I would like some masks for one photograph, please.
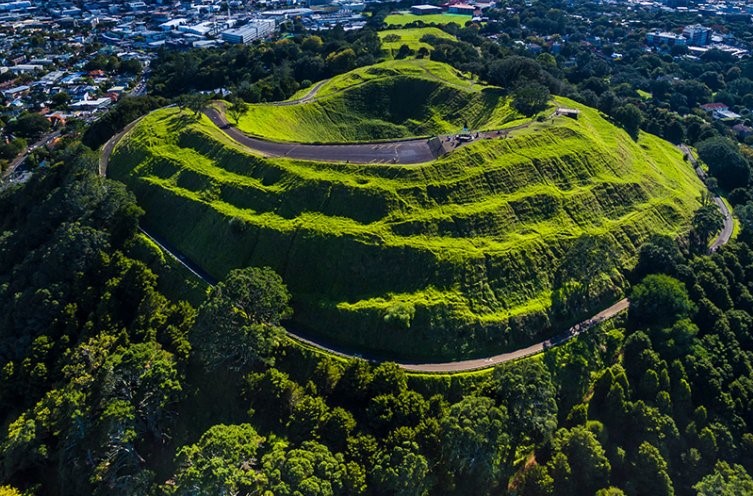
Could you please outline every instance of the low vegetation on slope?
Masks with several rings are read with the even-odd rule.
[[[418,166],[337,164],[262,158],[244,150],[203,117],[197,120],[172,108],[158,111],[145,118],[114,150],[109,174],[128,183],[146,211],[145,226],[218,278],[240,265],[269,265],[282,275],[293,296],[295,325],[342,344],[382,352],[394,358],[442,359],[468,357],[522,346],[546,336],[555,327],[620,296],[619,269],[631,264],[638,246],[652,233],[676,235],[686,230],[702,186],[675,146],[644,133],[637,142],[590,109],[564,99],[558,103],[582,110],[578,121],[561,116],[513,133],[507,138],[473,143],[434,162]],[[572,255],[585,252],[585,260]],[[605,266],[613,252],[613,264]]]
[[[248,134],[279,141],[306,142],[346,142],[380,140],[458,132],[465,126],[475,129],[496,129],[520,117],[509,105],[509,100],[500,89],[481,85],[471,78],[467,78],[448,65],[428,60],[399,60],[385,62],[356,70],[334,78],[323,85],[311,101],[295,105],[258,104],[250,106],[248,112],[238,121],[238,127]]]

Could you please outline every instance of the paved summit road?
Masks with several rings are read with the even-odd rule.
[[[398,366],[410,372],[425,373],[451,373],[471,371],[487,368],[540,353],[552,347],[560,345],[588,330],[599,323],[612,318],[629,308],[629,302],[626,298],[617,302],[588,319],[572,327],[563,333],[525,348],[488,357],[450,362],[424,363],[396,362]],[[142,233],[156,242],[162,249],[195,275],[212,287],[216,282],[198,266],[181,254],[141,228]],[[140,117],[110,139],[102,148],[99,166],[99,171],[102,176],[106,175],[110,155],[121,138],[139,122]],[[361,358],[372,360],[368,355],[357,355],[337,350],[300,335],[286,327],[287,335],[292,339],[329,353],[349,358]],[[711,246],[709,251],[714,251],[729,241],[733,225],[730,211],[719,196],[713,199],[719,205],[725,219],[725,227]],[[688,149],[684,145],[680,147],[689,157],[702,180],[705,175]],[[226,132],[233,131],[221,117]],[[383,143],[381,146],[396,145],[403,142]],[[245,135],[239,132],[245,139],[254,140]],[[253,142],[270,143],[263,140],[256,140]],[[337,147],[342,145],[321,145],[331,147]],[[289,147],[295,147],[295,144],[285,144]],[[208,110],[207,115],[213,118]],[[214,111],[218,117],[222,115]]]
[[[414,139],[383,143],[344,144],[340,145],[330,144],[305,144],[278,142],[252,137],[231,126],[223,113],[214,108],[206,108],[205,113],[211,121],[235,141],[249,148],[269,156],[322,161],[336,161],[358,163],[392,163],[411,164],[428,162],[437,158],[440,153],[438,145],[433,151],[428,139]],[[290,106],[313,101],[320,88],[330,80],[323,80],[313,86],[306,95],[299,99],[268,103],[273,106]]]
[[[333,144],[304,144],[279,142],[250,137],[234,127],[229,125],[224,115],[216,109],[210,108],[204,111],[211,121],[235,141],[251,149],[269,156],[321,161],[329,161],[348,162],[365,164],[372,163],[388,163],[415,164],[429,162],[437,158],[441,147],[438,142],[433,151],[428,139],[416,139],[381,143]]]
[[[430,162],[451,151],[464,146],[479,139],[503,139],[508,137],[511,132],[527,128],[538,121],[532,121],[498,130],[482,131],[466,134],[463,139],[456,135],[442,135],[430,138],[405,139],[381,142],[341,144],[315,144],[272,141],[247,135],[235,127],[230,125],[224,113],[216,108],[211,107],[204,110],[205,115],[231,139],[250,149],[268,156],[283,157],[326,162],[346,162],[362,164],[382,163],[401,164],[416,164]],[[309,94],[300,99],[276,103],[278,106],[295,104],[312,100],[321,85],[317,85]],[[559,115],[557,110],[543,120],[548,121]]]

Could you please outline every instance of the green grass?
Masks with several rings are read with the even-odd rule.
[[[296,105],[278,106],[267,104],[250,105],[248,112],[239,120],[238,127],[248,134],[274,140],[313,143],[331,143],[381,140],[459,132],[466,123],[473,129],[497,129],[521,116],[510,107],[508,99],[500,89],[483,85],[445,64],[429,60],[398,60],[385,62],[353,71],[331,79],[320,88],[314,100]]]
[[[335,77],[326,82],[317,94],[318,98],[339,94],[368,82],[382,81],[392,79],[400,76],[425,79],[446,85],[462,91],[481,91],[485,86],[477,84],[476,78],[469,74],[461,73],[450,65],[429,60],[417,59],[401,60],[389,61],[356,69],[347,73]]]
[[[462,27],[465,26],[465,23],[471,20],[473,16],[458,14],[440,14],[418,15],[407,13],[389,14],[385,19],[385,23],[390,26],[397,26],[409,24],[418,21],[428,24],[445,25],[451,23],[455,23]]]
[[[406,45],[413,50],[417,51],[421,48],[425,48],[431,52],[432,46],[427,43],[420,41],[424,36],[429,35],[443,39],[456,40],[455,37],[435,27],[418,28],[398,29],[383,31],[378,33],[383,49],[393,57],[404,43]]]
[[[557,324],[549,321],[553,276],[564,253],[577,237],[588,234],[608,238],[619,250],[621,268],[632,266],[639,245],[652,233],[675,235],[685,232],[703,186],[675,146],[646,133],[636,142],[593,110],[561,98],[558,104],[582,110],[578,121],[562,117],[512,133],[508,139],[476,142],[432,163],[412,166],[339,164],[263,158],[241,148],[203,117],[195,120],[173,108],[151,113],[115,147],[109,174],[128,183],[146,210],[145,225],[219,279],[234,267],[266,264],[280,272],[293,293],[295,325],[346,345],[384,353],[395,358],[451,359],[517,349],[549,335]],[[340,95],[349,81],[367,75],[380,81],[383,76],[362,69],[329,83],[330,95]],[[465,85],[467,95],[484,93],[459,75],[448,72],[453,85]],[[401,61],[421,70],[423,61]],[[428,68],[436,72],[448,70],[442,64]]]

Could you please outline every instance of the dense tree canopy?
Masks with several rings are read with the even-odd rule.
[[[689,315],[693,309],[693,305],[682,282],[664,274],[653,274],[645,277],[642,282],[634,287],[630,296],[631,305],[630,310],[630,319],[638,323],[642,323],[664,325],[674,322]]]
[[[6,128],[8,131],[22,138],[30,140],[36,140],[50,129],[50,121],[43,115],[36,113],[27,113],[22,115],[15,120],[10,122]]]
[[[730,189],[741,186],[747,186],[750,176],[750,165],[743,155],[740,153],[736,144],[725,138],[719,137],[713,137],[700,142],[697,147],[700,158],[708,164],[710,172],[718,179],[721,186]]]
[[[524,115],[529,116],[533,115],[538,112],[545,109],[549,103],[550,95],[549,89],[544,85],[536,83],[531,83],[520,87],[515,90],[513,98],[513,107]]]
[[[694,246],[697,251],[702,252],[706,250],[712,237],[722,229],[724,225],[724,217],[719,208],[715,203],[709,202],[700,207],[694,214],[692,221],[692,231]]]
[[[266,485],[266,478],[259,470],[259,460],[256,455],[265,439],[256,432],[250,424],[227,425],[219,424],[213,426],[203,434],[197,443],[181,448],[178,452],[180,467],[176,475],[176,495],[214,494],[223,495],[253,493]]]

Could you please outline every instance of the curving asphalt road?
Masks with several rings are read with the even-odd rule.
[[[437,158],[441,153],[441,144],[435,140],[436,146],[432,146],[432,140],[424,139],[418,139],[380,143],[346,144],[341,145],[285,143],[250,137],[228,123],[224,115],[216,109],[208,108],[204,112],[214,124],[224,131],[230,138],[244,146],[268,156],[279,157],[287,157],[306,160],[348,162],[364,164],[375,163],[389,163],[412,164],[429,162]]]
[[[146,116],[141,116],[130,123],[126,126],[118,133],[113,136],[104,144],[100,153],[98,168],[99,170],[99,175],[105,177],[106,175],[110,157],[115,146],[125,134],[126,134]]]
[[[716,239],[709,247],[709,252],[714,252],[729,241],[734,229],[734,224],[731,213],[725,202],[718,196],[717,196],[712,199],[719,207],[724,217],[723,222],[723,227]]]
[[[397,363],[400,367],[408,371],[423,373],[448,373],[472,371],[492,367],[504,363],[534,355],[543,352],[552,347],[560,345],[588,330],[592,327],[619,314],[628,309],[629,305],[628,299],[624,298],[590,318],[572,327],[565,332],[554,337],[522,349],[485,358],[465,360],[461,361],[440,363]]]
[[[629,308],[629,301],[625,298],[558,335],[525,348],[484,358],[438,363],[396,363],[407,371],[419,373],[446,373],[465,372],[487,368],[540,353],[552,347],[560,345],[588,330],[599,323],[612,318]],[[319,147],[319,145],[300,145],[275,143],[251,138],[230,127],[218,111],[207,111],[207,115],[233,138],[243,144],[247,139],[252,144],[251,148],[258,150],[255,146],[281,145],[292,147],[285,156],[294,156],[289,153],[298,147],[311,146]],[[168,247],[161,241],[141,228],[142,232],[156,243],[167,253],[195,275],[211,286],[216,282],[199,267],[178,252]],[[711,246],[709,251],[714,251],[728,242],[732,233],[732,222],[730,210],[718,196],[713,199],[720,206],[725,218],[725,227]],[[112,137],[103,147],[100,158],[99,173],[105,177],[110,156],[116,144],[140,119],[138,119],[126,127],[123,131]],[[371,361],[369,356],[357,356],[337,350],[297,334],[290,329],[286,328],[287,335],[292,339],[329,353],[350,358],[364,358]],[[705,175],[686,146],[682,145],[681,149],[688,154],[700,177],[704,179]],[[350,148],[357,145],[320,145],[329,149]],[[394,147],[403,142],[379,144],[381,146]],[[499,133],[495,133],[487,137],[496,137]],[[315,93],[316,88],[307,97]],[[283,149],[273,148],[278,152]],[[234,131],[240,134],[233,135]]]
[[[249,148],[268,156],[279,157],[287,157],[307,160],[349,162],[362,164],[375,163],[391,163],[412,164],[428,162],[437,158],[442,152],[439,145],[432,147],[429,140],[425,139],[404,140],[387,143],[371,143],[338,145],[322,144],[305,144],[277,142],[249,136],[229,124],[224,114],[215,108],[207,108],[204,112],[214,124],[224,131],[233,140]],[[274,106],[290,106],[313,101],[321,87],[330,80],[323,80],[314,85],[306,95],[299,99],[268,103]]]
[[[323,162],[340,162],[364,164],[416,164],[430,162],[445,154],[479,139],[506,139],[510,132],[530,127],[534,121],[498,130],[476,132],[473,140],[461,140],[455,135],[442,135],[430,138],[407,139],[384,142],[341,144],[314,144],[279,142],[249,136],[229,124],[223,112],[211,107],[204,110],[205,115],[230,138],[242,145],[266,156],[285,157]],[[293,104],[311,100],[319,89],[318,87],[301,99],[278,103],[278,105]],[[544,119],[551,119],[558,115],[556,111]]]
[[[431,363],[395,362],[398,366],[409,372],[424,373],[450,373],[465,372],[483,369],[530,356],[543,352],[552,347],[558,346],[586,331],[598,324],[612,318],[628,309],[629,305],[628,299],[624,298],[586,320],[575,325],[559,335],[524,348],[488,357],[458,361]],[[138,229],[149,238],[165,252],[176,260],[194,275],[210,286],[215,286],[216,280],[184,256],[170,247],[161,239],[152,235],[142,228]],[[288,327],[284,328],[291,339],[329,353],[347,358],[360,358],[372,361],[380,361],[366,354],[354,354],[328,346],[301,335]]]
[[[727,205],[720,196],[714,196],[713,201],[719,208],[723,215],[723,227],[715,240],[709,247],[709,252],[715,252],[729,241],[733,233],[734,225],[732,214]],[[706,183],[707,176],[698,163],[689,147],[682,143],[678,148],[685,154],[701,180]]]

